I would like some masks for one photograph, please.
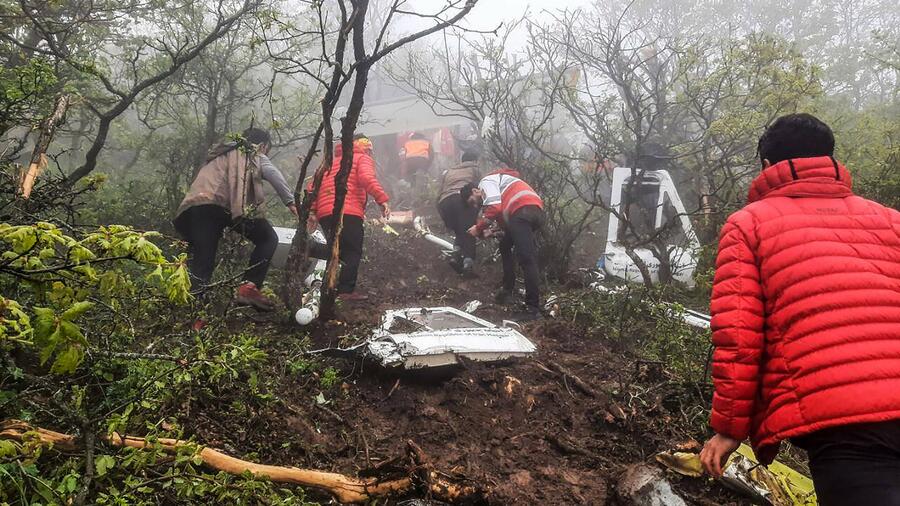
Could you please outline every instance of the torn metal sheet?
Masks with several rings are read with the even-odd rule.
[[[498,361],[513,357],[529,356],[536,351],[535,345],[518,331],[512,328],[498,326],[452,307],[437,307],[433,308],[410,308],[386,311],[382,324],[367,343],[366,352],[385,366],[413,369],[437,367],[457,364],[459,357],[477,361]]]
[[[645,464],[636,464],[628,467],[618,484],[618,489],[621,495],[629,499],[631,504],[651,506],[686,506],[686,502],[676,493],[659,468]]]
[[[815,506],[817,502],[812,480],[789,467],[777,461],[767,466],[759,465],[753,455],[752,449],[743,443],[728,461],[723,476],[720,480],[723,485],[749,498],[759,504],[778,506]],[[698,454],[685,452],[664,452],[656,455],[656,460],[672,471],[687,476],[702,477],[702,468]]]
[[[282,268],[285,266],[293,239],[296,233],[296,229],[292,228],[275,226],[274,229],[278,238],[278,244],[272,258],[270,264],[275,267]]]

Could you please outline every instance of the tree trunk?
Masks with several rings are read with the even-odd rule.
[[[337,294],[337,281],[339,265],[340,239],[343,226],[343,212],[347,188],[347,183],[353,163],[353,137],[364,102],[364,94],[371,63],[366,60],[363,35],[368,0],[361,0],[356,5],[352,18],[354,55],[357,63],[353,92],[345,115],[342,119],[341,138],[342,155],[340,168],[335,177],[335,198],[333,216],[337,217],[331,240],[331,253],[326,267],[325,280],[322,293],[319,318],[325,320],[334,318],[335,301]]]

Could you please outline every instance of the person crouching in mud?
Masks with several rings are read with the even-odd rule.
[[[488,238],[491,223],[498,223],[503,231],[500,247],[503,269],[503,280],[502,289],[496,296],[497,303],[509,303],[513,298],[516,278],[513,249],[524,274],[526,297],[526,312],[519,320],[532,320],[540,318],[539,272],[535,234],[543,226],[545,219],[542,200],[532,187],[518,177],[518,171],[502,169],[483,178],[477,187],[469,182],[460,191],[460,195],[472,208],[482,208],[482,218],[467,231],[476,238]]]
[[[275,304],[260,292],[278,242],[276,233],[269,221],[262,216],[265,197],[261,181],[266,180],[276,191],[282,202],[296,215],[293,193],[281,172],[275,167],[267,156],[271,145],[271,137],[267,131],[256,128],[247,128],[239,141],[220,144],[211,150],[204,165],[200,169],[176,213],[174,224],[177,231],[189,244],[188,268],[197,292],[203,294],[213,274],[219,240],[226,228],[239,233],[254,244],[247,270],[243,274],[243,283],[236,289],[235,302],[264,311],[271,311]],[[194,326],[198,331],[205,323],[198,319]]]
[[[447,170],[443,173],[440,183],[440,189],[437,208],[446,227],[454,233],[454,253],[449,264],[460,274],[466,276],[473,275],[476,251],[476,238],[467,232],[476,222],[478,211],[477,207],[469,206],[460,194],[460,190],[468,184],[474,184],[480,180],[478,165],[478,153],[473,151],[467,151],[462,154],[461,164]]]

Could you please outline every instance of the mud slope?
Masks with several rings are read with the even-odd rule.
[[[403,455],[405,440],[417,442],[440,470],[457,473],[492,489],[492,502],[499,504],[621,504],[615,493],[615,482],[629,463],[651,460],[654,453],[696,435],[676,426],[668,409],[680,409],[671,402],[650,402],[626,393],[637,376],[634,360],[608,350],[600,328],[584,328],[562,321],[548,319],[526,325],[523,332],[539,346],[536,358],[491,365],[468,363],[456,370],[435,375],[401,375],[356,361],[330,358],[320,360],[342,373],[337,386],[323,393],[329,403],[318,407],[313,399],[322,391],[319,383],[302,374],[279,377],[279,396],[286,401],[238,428],[244,435],[238,451],[252,451],[259,460],[351,472],[363,471]],[[439,257],[436,247],[410,234],[388,235],[374,227],[367,227],[366,259],[360,275],[360,289],[370,295],[369,301],[340,307],[340,323],[316,324],[310,334],[314,347],[334,346],[368,334],[384,309],[408,306],[462,305],[475,298],[486,303],[475,314],[496,323],[510,316],[509,309],[488,304],[500,277],[499,264],[482,265],[480,279],[462,281]],[[672,478],[687,500],[696,504],[737,504],[738,499],[701,481]],[[237,423],[227,420],[194,427],[200,432],[236,430],[222,425]],[[284,325],[267,330],[289,340],[298,329]]]

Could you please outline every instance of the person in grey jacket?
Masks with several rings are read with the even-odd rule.
[[[476,249],[476,239],[468,233],[469,228],[475,225],[479,209],[467,205],[460,195],[460,189],[470,183],[475,184],[481,179],[478,167],[478,153],[474,151],[465,151],[461,159],[462,163],[445,171],[441,179],[439,198],[437,207],[441,217],[447,228],[455,233],[455,254],[451,259],[450,264],[458,272],[463,275],[471,275],[474,269]]]
[[[293,193],[282,174],[267,157],[271,144],[269,132],[256,128],[249,128],[243,132],[243,141],[222,144],[211,150],[206,163],[199,171],[178,210],[174,222],[175,228],[189,244],[189,258],[188,265],[192,280],[201,292],[211,279],[219,240],[226,229],[230,229],[242,235],[254,244],[249,265],[244,274],[244,282],[238,287],[235,301],[265,311],[272,310],[275,304],[260,292],[278,242],[277,234],[270,223],[262,215],[262,205],[265,201],[262,185],[263,180],[268,182],[275,190],[282,202],[296,215]]]

